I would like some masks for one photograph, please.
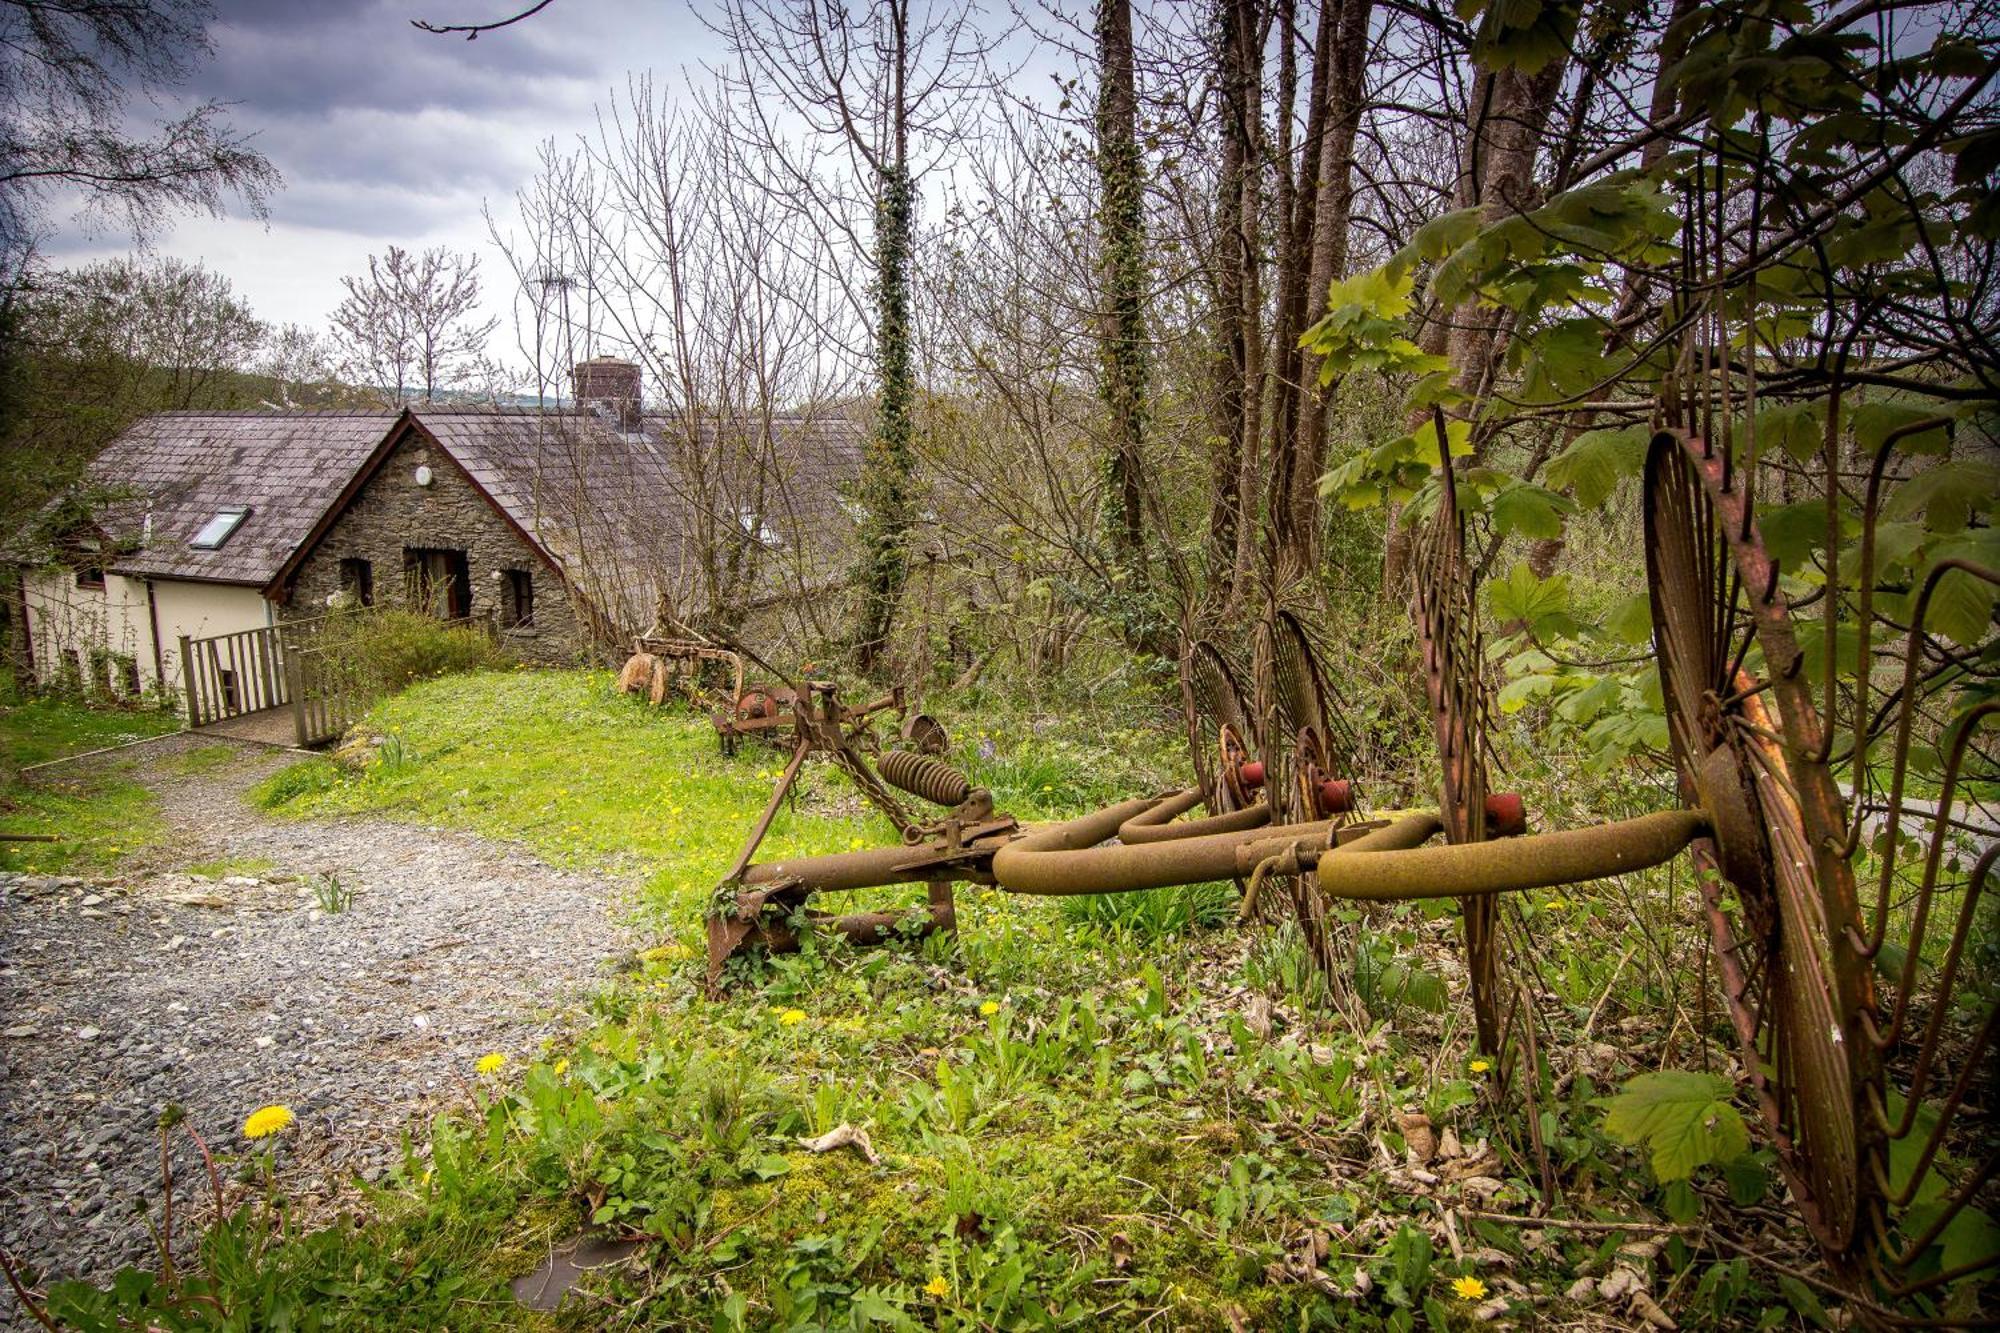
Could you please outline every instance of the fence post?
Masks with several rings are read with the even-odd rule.
[[[192,656],[189,636],[183,634],[178,636],[182,685],[186,697],[190,729],[201,726],[199,714],[198,687],[192,665]]]
[[[303,669],[302,654],[295,651],[284,651],[281,656],[292,709],[296,744],[302,749],[312,743],[306,712],[306,693],[302,677]]]

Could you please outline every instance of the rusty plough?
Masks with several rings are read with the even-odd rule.
[[[1618,876],[1690,853],[1743,1077],[1799,1211],[1859,1311],[1873,1323],[1942,1322],[1934,1294],[2000,1265],[1991,1249],[1942,1267],[1936,1256],[1949,1227],[1993,1215],[1999,1162],[1991,1123],[1997,1010],[1970,959],[1998,843],[1989,828],[1968,866],[1946,852],[1972,826],[1952,817],[1969,764],[1990,763],[2000,701],[1977,702],[1938,734],[1942,784],[1927,808],[1902,799],[1912,744],[1936,653],[1923,632],[1897,631],[1903,680],[1871,708],[1815,697],[1774,563],[1762,546],[1743,471],[1699,434],[1662,430],[1653,437],[1645,473],[1646,548],[1655,640],[1683,806],[1595,827],[1531,833],[1520,797],[1489,790],[1486,687],[1461,521],[1444,472],[1444,500],[1421,543],[1414,613],[1443,777],[1434,808],[1366,811],[1349,737],[1302,625],[1281,611],[1260,626],[1250,702],[1227,655],[1199,641],[1183,651],[1182,680],[1197,786],[1123,802],[1068,821],[1024,827],[942,759],[906,748],[864,754],[865,709],[847,713],[822,683],[791,714],[796,748],[769,806],[718,891],[707,923],[710,984],[739,950],[797,948],[802,923],[863,944],[954,928],[953,885],[968,882],[1038,896],[1124,892],[1231,879],[1243,884],[1246,921],[1267,881],[1284,878],[1309,941],[1329,902],[1458,897],[1479,1047],[1492,1056],[1494,1089],[1524,1101],[1521,1121],[1540,1162],[1538,1022],[1528,928],[1506,895]],[[901,846],[759,863],[751,859],[807,755],[826,751],[900,831]],[[815,896],[902,883],[928,885],[928,904],[905,912],[816,913]],[[1960,559],[1943,563],[1914,594],[1914,624],[1948,572],[2000,586],[2000,574]],[[1833,777],[1835,707],[1851,710],[1845,787]],[[1919,866],[1901,865],[1899,833],[1927,825]],[[1886,773],[1865,763],[1872,743],[1893,745]],[[1876,882],[1871,898],[1858,891],[1857,866]],[[1872,661],[1865,617],[1858,660]]]

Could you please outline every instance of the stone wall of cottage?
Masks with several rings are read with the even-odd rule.
[[[505,583],[496,573],[525,569],[532,578],[533,610],[531,623],[496,629],[501,644],[524,660],[547,665],[573,664],[586,656],[589,639],[558,575],[475,488],[444,451],[413,431],[392,453],[299,567],[290,597],[280,612],[287,620],[322,614],[342,588],[342,560],[359,557],[372,563],[374,603],[395,604],[405,600],[404,555],[406,548],[463,550],[468,558],[473,620],[499,626]],[[416,476],[420,467],[429,468],[429,485],[420,484]]]

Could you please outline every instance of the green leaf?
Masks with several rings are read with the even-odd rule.
[[[1783,506],[1758,507],[1757,524],[1766,550],[1784,571],[1796,573],[1805,569],[1814,553],[1824,549],[1827,535],[1827,512],[1824,500],[1811,500]]]
[[[1850,416],[1850,425],[1857,447],[1871,457],[1887,439],[1901,431],[1910,431],[1896,440],[1894,448],[1910,454],[1938,454],[1948,451],[1950,418],[1925,405],[1899,402],[1868,402],[1856,408]],[[1925,422],[1934,423],[1927,428],[1919,429]]]
[[[2000,1228],[1990,1216],[1976,1208],[1967,1206],[1946,1227],[1939,1238],[1942,1246],[1941,1268],[1947,1271],[1989,1258],[2000,1250]]]
[[[1558,574],[1548,579],[1538,578],[1526,562],[1515,563],[1504,579],[1492,580],[1486,584],[1487,607],[1492,616],[1502,624],[1523,623],[1538,637],[1565,635],[1574,631],[1575,625],[1569,614],[1571,602],[1567,577]]]
[[[793,1167],[786,1157],[776,1154],[766,1154],[759,1157],[747,1172],[759,1180],[770,1180],[788,1174]]]
[[[1643,469],[1650,432],[1643,424],[1619,428],[1599,428],[1582,432],[1548,464],[1543,476],[1550,489],[1570,492],[1583,509],[1595,509],[1611,496],[1622,481],[1638,476]]]
[[[1721,1163],[1721,1169],[1733,1202],[1740,1207],[1748,1207],[1761,1201],[1767,1192],[1769,1180],[1767,1169],[1755,1154],[1747,1154]]]
[[[1699,1166],[1730,1161],[1748,1151],[1748,1132],[1740,1114],[1730,1101],[1734,1086],[1727,1078],[1690,1071],[1664,1071],[1637,1076],[1625,1084],[1622,1092],[1606,1101],[1605,1133],[1623,1144],[1650,1148],[1653,1173],[1661,1183],[1688,1179]]]
[[[1491,502],[1490,513],[1496,530],[1504,534],[1516,534],[1535,539],[1553,539],[1562,536],[1565,515],[1576,511],[1576,502],[1531,482],[1517,482],[1500,491]]]
[[[1496,702],[1502,713],[1510,715],[1519,711],[1529,703],[1546,696],[1551,692],[1556,682],[1556,676],[1535,674],[1524,676],[1511,682],[1500,690],[1496,698]]]
[[[1883,515],[1894,520],[1922,515],[1929,531],[1949,535],[1964,529],[1972,513],[1989,514],[2000,491],[2000,464],[1971,459],[1957,459],[1941,463],[1920,473],[1899,487],[1883,508]]]
[[[1604,628],[1619,642],[1635,646],[1650,642],[1652,637],[1652,614],[1650,594],[1640,592],[1624,600],[1606,617]]]
[[[1944,572],[1931,594],[1926,609],[1925,628],[1943,635],[1966,647],[1978,646],[1992,631],[1992,618],[1999,587],[1960,568]],[[2000,571],[2000,529],[1974,529],[1934,545],[1925,577],[1946,559],[1959,558],[1992,571]]]

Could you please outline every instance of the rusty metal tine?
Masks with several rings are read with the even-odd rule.
[[[744,874],[756,850],[766,835],[782,800],[789,791],[811,748],[810,740],[802,738],[751,833],[728,873],[723,878],[724,883],[735,881]]]
[[[1873,929],[1869,937],[1866,957],[1872,958],[1881,945],[1889,915],[1888,909],[1895,861],[1894,840],[1900,825],[1902,796],[1916,703],[1915,675],[1929,600],[1945,573],[1955,570],[1990,583],[2000,583],[2000,574],[1957,557],[1939,561],[1929,573],[1913,604],[1910,640],[1905,656],[1905,671],[1892,770],[1887,829],[1890,851],[1882,867]],[[1857,791],[1861,773],[1857,767]]]
[[[1906,1207],[1911,1203],[1933,1159],[1942,1146],[1943,1135],[1950,1125],[1970,1088],[1975,1075],[1982,1067],[1978,1059],[1992,1044],[2000,1009],[1989,1009],[1981,1030],[1949,1094],[1937,1112],[1936,1124],[1902,1188],[1894,1191],[1889,1181],[1880,1181],[1884,1198],[1893,1207]],[[1903,1127],[1888,1134],[1892,1140],[1906,1135],[1914,1122],[1913,1109],[1919,1104],[1920,1092],[1914,1088],[1906,1096],[1906,1111]],[[1877,1112],[1878,1123],[1887,1122],[1878,1106],[1871,1104],[1870,1110]]]
[[[1379,901],[1445,897],[1470,897],[1583,882],[1655,866],[1682,852],[1692,840],[1709,832],[1708,816],[1697,810],[1672,810],[1596,827],[1355,857],[1339,855],[1321,857],[1317,868],[1321,889],[1333,897]],[[1366,837],[1345,849],[1350,853],[1369,841]]]

